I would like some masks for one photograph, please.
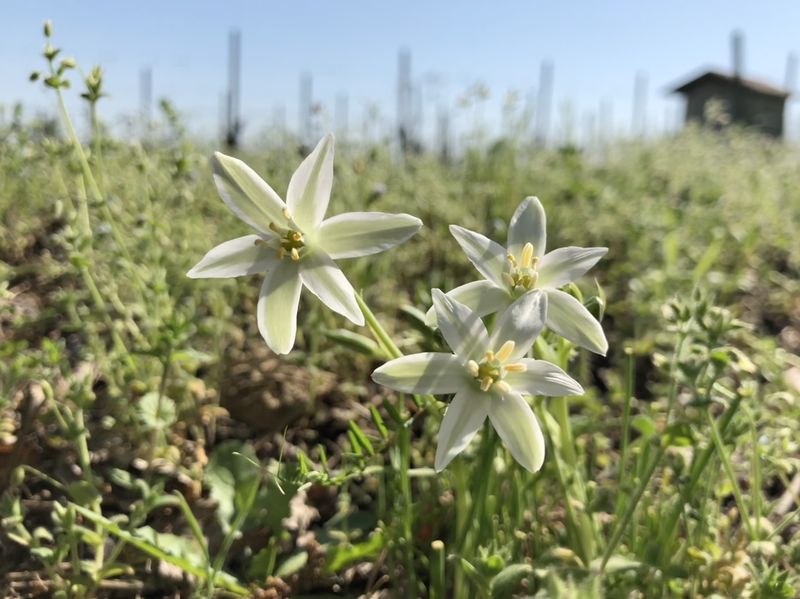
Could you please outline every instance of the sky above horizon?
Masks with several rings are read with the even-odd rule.
[[[297,130],[300,75],[308,72],[313,78],[313,98],[332,122],[337,96],[348,97],[348,122],[353,130],[377,107],[382,127],[389,128],[395,119],[398,51],[404,48],[411,52],[412,78],[422,91],[423,122],[430,133],[438,106],[447,108],[464,128],[477,121],[496,130],[500,126],[502,106],[509,93],[515,92],[523,103],[535,95],[542,61],[552,61],[555,70],[552,136],[559,136],[568,120],[579,128],[584,123],[604,121],[618,133],[631,132],[634,78],[640,72],[647,75],[647,129],[651,134],[673,126],[680,117],[680,103],[668,94],[669,87],[706,67],[731,70],[731,31],[744,33],[744,75],[783,86],[788,54],[800,49],[795,26],[800,20],[800,3],[785,1],[758,3],[741,1],[667,2],[660,3],[625,1],[559,3],[454,1],[386,3],[361,0],[330,2],[303,0],[282,3],[245,1],[103,2],[96,0],[5,0],[0,25],[0,105],[22,102],[29,114],[56,111],[53,96],[27,80],[31,71],[43,68],[41,26],[46,17],[54,22],[54,43],[86,69],[99,62],[105,70],[105,87],[110,96],[100,106],[102,117],[117,126],[140,109],[140,71],[152,68],[154,98],[168,97],[185,117],[190,130],[202,135],[216,135],[226,81],[228,31],[238,27],[242,36],[242,110],[248,139],[255,139],[277,120]],[[485,84],[491,94],[480,110],[457,108],[459,99],[477,82]],[[77,108],[78,82],[74,75],[70,103]],[[793,105],[787,114],[791,131],[796,118]]]

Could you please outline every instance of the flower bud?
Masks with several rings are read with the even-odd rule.
[[[44,35],[49,38],[52,34],[52,21],[48,19],[44,22],[43,29]]]

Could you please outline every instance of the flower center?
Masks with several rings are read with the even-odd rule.
[[[508,270],[504,271],[502,276],[504,280],[509,286],[511,290],[519,293],[523,293],[535,288],[539,277],[538,267],[540,261],[539,257],[534,257],[534,246],[529,242],[523,246],[519,261],[517,261],[516,257],[509,253],[506,258],[508,265]]]
[[[472,360],[467,361],[467,369],[470,375],[479,382],[481,390],[486,392],[493,388],[500,392],[506,393],[511,390],[510,385],[501,379],[509,372],[525,372],[526,366],[522,363],[506,363],[511,355],[515,347],[515,341],[509,340],[504,343],[496,353],[490,350],[486,352],[484,358],[479,362]]]
[[[301,258],[301,251],[306,246],[303,234],[299,231],[291,228],[291,219],[288,210],[284,210],[284,215],[287,219],[288,227],[278,225],[273,222],[269,223],[269,228],[278,236],[277,240],[266,241],[260,239],[256,241],[256,245],[264,245],[275,248],[277,252],[278,259],[284,259],[287,255],[293,260],[298,262]]]

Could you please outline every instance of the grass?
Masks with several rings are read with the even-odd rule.
[[[393,252],[345,263],[344,270],[372,310],[378,344],[304,295],[297,348],[280,360],[265,348],[256,328],[254,309],[260,278],[190,281],[184,274],[211,246],[245,231],[217,197],[207,162],[209,149],[188,139],[173,112],[162,129],[140,144],[111,139],[96,131],[83,166],[66,138],[23,118],[0,125],[0,355],[0,512],[3,540],[0,553],[6,595],[145,596],[253,594],[266,597],[311,595],[621,597],[792,597],[798,582],[798,387],[800,336],[800,179],[797,149],[741,131],[711,133],[693,129],[660,141],[613,144],[601,162],[572,147],[547,151],[510,138],[471,149],[451,164],[424,153],[397,160],[388,147],[338,143],[331,213],[365,209],[414,213],[426,223],[420,234]],[[434,351],[442,341],[406,307],[428,309],[431,288],[450,289],[474,276],[446,228],[453,222],[503,240],[507,219],[523,196],[539,195],[548,211],[550,245],[608,246],[610,252],[576,293],[602,319],[612,349],[605,359],[580,352],[548,333],[536,351],[564,367],[588,389],[583,398],[533,400],[549,444],[544,469],[533,476],[515,464],[489,427],[442,475],[431,470],[443,404],[398,396],[372,384],[368,376],[388,352]],[[280,192],[303,154],[289,145],[241,156]]]

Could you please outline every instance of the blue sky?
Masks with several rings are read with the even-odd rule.
[[[215,133],[225,81],[227,34],[231,26],[241,29],[243,41],[242,107],[250,138],[259,135],[275,118],[276,111],[285,110],[287,126],[294,128],[297,122],[299,78],[304,71],[313,75],[314,99],[333,114],[336,95],[348,94],[350,123],[354,129],[369,106],[376,105],[386,126],[395,114],[397,52],[401,48],[411,49],[413,77],[422,84],[425,123],[431,124],[436,103],[452,107],[472,84],[483,81],[492,92],[479,117],[488,125],[498,125],[501,105],[509,90],[518,92],[523,100],[536,88],[541,60],[551,60],[555,66],[555,120],[568,104],[577,124],[596,117],[601,104],[613,107],[614,128],[623,133],[630,129],[634,75],[641,70],[649,76],[648,126],[653,132],[678,119],[678,103],[665,94],[668,87],[703,66],[730,67],[730,31],[739,29],[745,34],[745,74],[782,85],[789,51],[800,50],[800,2],[688,1],[523,2],[421,1],[388,2],[299,0],[279,2],[144,0],[126,2],[87,0],[4,0],[0,31],[0,105],[22,100],[33,111],[53,110],[52,97],[26,80],[31,71],[41,67],[41,24],[46,17],[54,21],[56,44],[86,68],[98,62],[104,66],[109,97],[102,107],[103,117],[119,126],[123,115],[136,113],[139,103],[139,73],[143,67],[152,67],[154,96],[168,96],[187,117],[191,129],[204,134]],[[456,118],[464,125],[473,121],[473,113],[461,111]]]

